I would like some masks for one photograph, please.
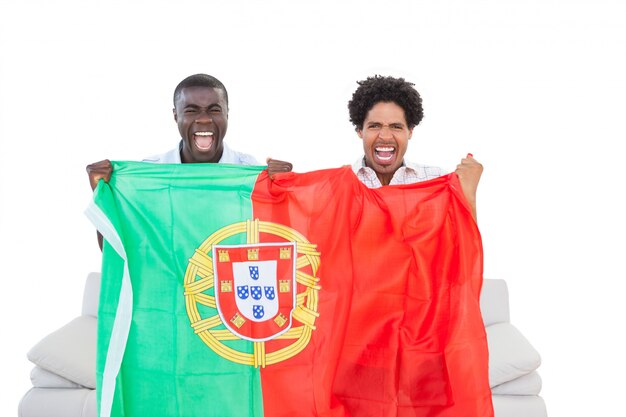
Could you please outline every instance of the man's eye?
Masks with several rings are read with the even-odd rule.
[[[223,111],[219,108],[214,108],[210,110],[211,113],[216,114],[221,114],[222,112]]]
[[[390,126],[391,129],[397,131],[403,130],[403,126],[401,125],[397,125],[395,124]]]
[[[184,113],[189,114],[197,113],[197,109],[189,108],[184,110]]]
[[[368,128],[371,129],[379,129],[382,127],[378,124],[371,124],[373,125],[369,125]]]

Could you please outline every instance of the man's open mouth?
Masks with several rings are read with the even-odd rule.
[[[211,149],[213,141],[213,133],[208,131],[204,132],[195,132],[193,138],[195,144],[198,149],[202,151],[207,151]]]
[[[379,146],[374,148],[375,158],[381,162],[386,162],[390,161],[394,158],[396,150],[395,147],[391,146]]]

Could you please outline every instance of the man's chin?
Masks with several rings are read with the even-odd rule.
[[[395,171],[399,168],[399,165],[395,164],[394,162],[386,163],[377,162],[371,165],[375,172],[382,173],[386,173],[384,174],[396,172]]]
[[[216,162],[220,159],[215,157],[215,153],[211,151],[209,152],[195,150],[195,152],[192,152],[192,157],[195,163],[205,163]]]
[[[183,150],[183,154],[185,154],[189,156],[191,160],[185,162],[196,163],[213,163],[218,162],[221,157],[221,153],[218,157],[216,150],[216,143],[214,142],[209,148],[205,149],[198,147],[193,141],[190,147],[186,144],[187,149]]]

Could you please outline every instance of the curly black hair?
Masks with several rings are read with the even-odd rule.
[[[403,78],[396,78],[388,76],[375,75],[362,81],[358,81],[359,86],[353,94],[352,98],[348,104],[350,120],[357,130],[362,129],[367,113],[372,109],[374,105],[380,102],[393,102],[403,108],[408,128],[411,129],[419,124],[423,117],[422,99],[419,94],[415,89],[413,83],[408,82]]]
[[[176,102],[179,98],[183,88],[192,87],[207,87],[224,91],[224,96],[227,106],[228,104],[228,94],[226,89],[224,85],[221,81],[214,77],[210,75],[204,74],[195,74],[185,78],[179,83],[175,89],[173,97],[174,106],[176,106]]]

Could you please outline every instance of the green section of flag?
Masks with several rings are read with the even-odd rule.
[[[214,232],[228,225],[252,218],[250,196],[259,173],[264,168],[208,164],[161,165],[131,162],[113,162],[113,176],[107,184],[101,182],[93,199],[113,224],[126,252],[133,295],[132,320],[120,373],[117,377],[111,416],[198,417],[263,416],[259,370],[254,367],[236,364],[217,355],[193,332],[185,304],[183,282],[189,259],[197,248]],[[99,317],[97,370],[99,390],[102,386],[110,340],[118,305],[124,261],[110,244],[106,243],[103,251],[102,282]],[[229,347],[244,352],[252,352],[251,342],[237,340],[228,342]],[[239,234],[220,243],[228,244],[244,243],[245,235]],[[202,307],[210,313],[211,307]]]

